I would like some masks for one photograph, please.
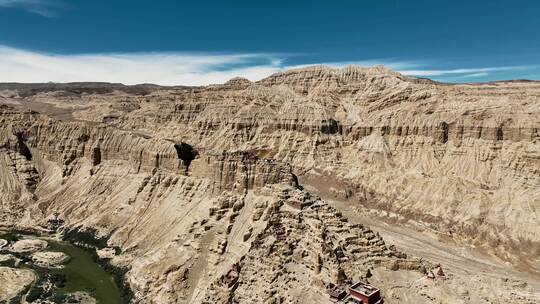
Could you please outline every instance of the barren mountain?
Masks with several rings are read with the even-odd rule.
[[[5,230],[25,230],[56,235],[97,248],[100,256],[126,271],[124,277],[136,303],[329,303],[328,288],[368,280],[380,288],[386,303],[540,303],[540,82],[521,81],[453,85],[406,77],[384,67],[332,69],[321,65],[278,73],[255,83],[238,77],[224,84],[201,87],[126,86],[100,83],[51,85],[0,84],[0,222]],[[447,256],[415,250],[397,239],[391,242],[384,240],[387,229],[369,228],[386,224],[415,236],[443,243]],[[451,248],[468,248],[493,267],[481,273],[472,258],[461,264],[451,262]],[[427,275],[440,262],[447,272],[444,280],[430,279]]]

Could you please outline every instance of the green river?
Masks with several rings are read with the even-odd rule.
[[[63,282],[60,286],[53,288],[51,293],[45,297],[55,302],[65,303],[65,300],[59,300],[70,294],[77,292],[84,292],[91,296],[100,304],[118,304],[123,302],[120,290],[115,282],[112,274],[107,272],[94,260],[89,252],[66,242],[61,242],[43,238],[49,243],[45,251],[58,251],[67,254],[71,259],[61,268],[42,268],[28,261],[31,254],[21,253],[18,258],[27,258],[25,263],[21,264],[21,267],[33,269],[39,277],[38,283],[31,286],[27,294],[28,300],[36,299],[43,296],[43,290],[41,287],[46,280],[51,277],[61,277]],[[27,238],[26,236],[15,234],[3,234],[0,238],[12,240]],[[6,250],[2,250],[1,253],[6,253]]]
[[[53,251],[60,251],[66,254],[71,258],[64,268],[49,270],[53,273],[65,275],[66,279],[65,287],[57,289],[56,293],[71,293],[79,291],[86,291],[101,304],[116,304],[121,302],[120,292],[114,281],[113,276],[105,271],[102,267],[93,260],[91,255],[86,251],[68,243],[61,242],[55,242],[49,241],[49,245],[48,250]]]

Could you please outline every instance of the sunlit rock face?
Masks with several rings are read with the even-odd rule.
[[[429,266],[390,247],[368,227],[350,223],[324,199],[344,200],[358,211],[383,221],[426,227],[454,241],[473,244],[509,262],[537,270],[540,248],[540,84],[535,82],[508,82],[462,85],[441,84],[427,80],[407,78],[384,67],[336,69],[318,66],[278,73],[255,83],[238,77],[224,84],[204,87],[118,87],[95,90],[89,85],[68,95],[69,86],[58,89],[43,87],[32,91],[23,85],[0,97],[0,145],[0,220],[6,228],[34,228],[56,232],[89,231],[108,241],[105,249],[114,264],[129,268],[126,279],[137,300],[144,303],[293,302],[310,293],[309,303],[327,303],[326,285],[356,280],[377,267],[395,269],[397,264],[416,272]],[[461,292],[451,288],[440,292],[450,299]],[[412,298],[402,303],[422,303],[421,298]],[[516,301],[509,292],[498,298]],[[106,250],[118,246],[120,253]],[[395,277],[406,277],[397,270]]]

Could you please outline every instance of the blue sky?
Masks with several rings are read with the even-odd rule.
[[[168,1],[130,0],[89,1],[75,0],[0,0],[0,81],[36,82],[51,81],[107,81],[129,83],[152,82],[162,84],[202,84],[223,82],[234,76],[242,76],[255,80],[284,69],[311,64],[325,64],[340,67],[350,64],[370,65],[384,64],[405,74],[452,82],[472,82],[520,78],[540,79],[540,1],[532,0],[449,1],[435,0],[338,0],[330,1],[278,0]]]

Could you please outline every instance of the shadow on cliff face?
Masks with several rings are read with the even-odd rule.
[[[182,160],[185,166],[185,174],[187,175],[191,162],[197,157],[198,153],[191,145],[181,142],[183,143],[175,144],[174,146],[177,152],[178,158]]]
[[[29,148],[28,147],[25,142],[25,139],[23,134],[19,133],[20,134],[16,134],[17,140],[17,152],[18,152],[25,157],[25,159],[29,161],[32,160],[32,155]]]

